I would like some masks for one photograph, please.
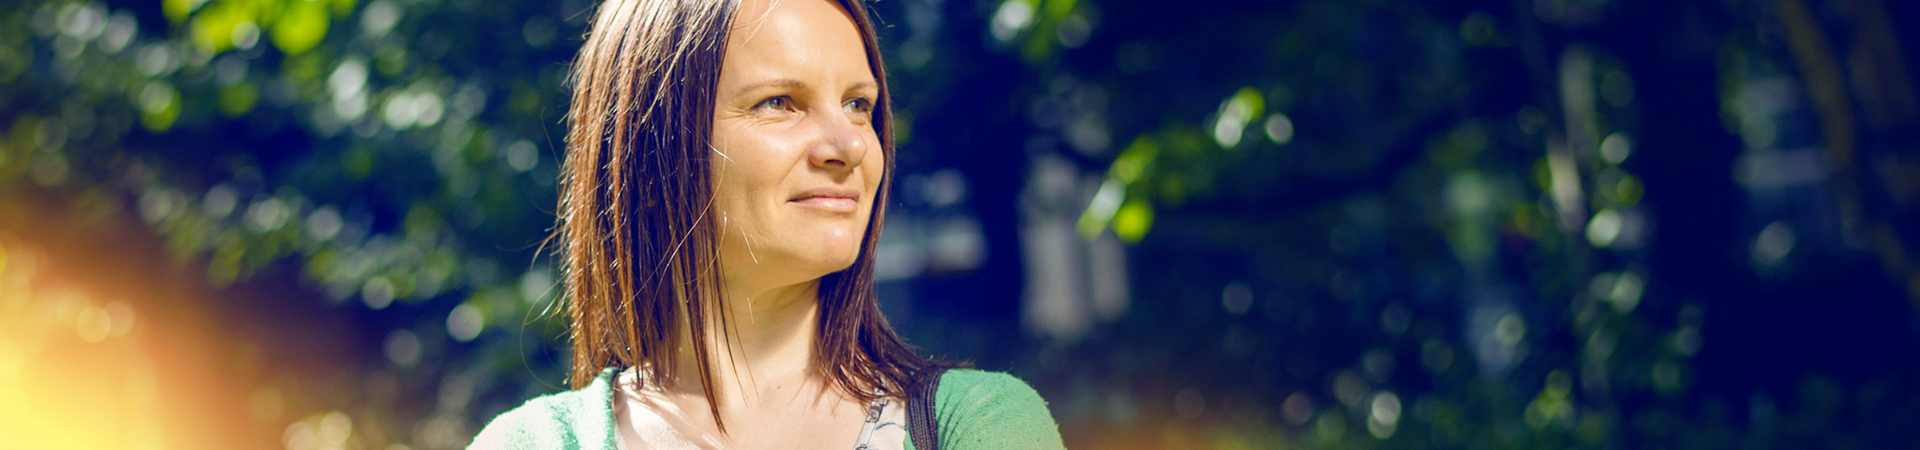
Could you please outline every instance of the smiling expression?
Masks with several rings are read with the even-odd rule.
[[[850,15],[831,0],[743,0],[733,23],[717,89],[713,135],[715,200],[723,232],[720,258],[729,278],[744,278],[779,284],[803,283],[850,266],[857,259],[887,163],[874,123],[880,90],[868,62],[866,48]]]

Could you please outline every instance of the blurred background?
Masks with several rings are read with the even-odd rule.
[[[1882,0],[1330,0],[1190,3],[1131,0],[875,0],[898,111],[898,200],[880,246],[880,293],[889,318],[922,351],[1020,375],[1044,395],[1071,448],[1911,448],[1920,418],[1920,115],[1910,61],[1920,61],[1920,3]],[[8,0],[0,10],[0,448],[460,449],[495,414],[565,385],[564,324],[552,314],[556,278],[549,248],[568,68],[594,1],[498,2],[479,0]]]

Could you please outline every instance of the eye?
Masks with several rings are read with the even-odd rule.
[[[792,99],[786,96],[776,96],[764,100],[754,106],[754,109],[766,109],[782,111],[787,111],[792,109]]]
[[[855,98],[846,101],[843,105],[843,111],[850,113],[870,113],[872,109],[872,100],[865,98]]]

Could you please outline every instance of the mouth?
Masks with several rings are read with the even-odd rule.
[[[850,214],[857,210],[860,192],[855,190],[835,187],[826,187],[808,190],[789,200],[789,202],[803,207],[821,210],[826,212]]]

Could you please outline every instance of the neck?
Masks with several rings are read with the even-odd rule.
[[[714,309],[724,311],[725,319],[718,314],[709,314],[703,339],[709,350],[715,401],[724,408],[752,406],[773,395],[794,392],[815,375],[810,363],[819,320],[818,297],[819,280],[784,286],[760,287],[728,281],[725,296]],[[677,370],[678,387],[698,393],[700,376],[697,361],[693,356],[690,338],[683,335]]]

